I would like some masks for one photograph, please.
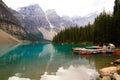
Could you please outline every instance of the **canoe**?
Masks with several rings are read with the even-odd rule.
[[[99,53],[100,52],[98,51],[102,49],[91,49],[81,48],[73,48],[72,51],[73,49],[72,54],[85,55],[89,55],[94,54],[94,55]]]
[[[84,48],[89,49],[102,49],[102,47],[100,46],[87,46]]]
[[[80,48],[72,48],[72,54],[83,55],[91,55],[104,54],[112,55],[113,54],[118,54],[119,53],[120,55],[120,51],[112,50],[98,49],[100,48],[96,49],[92,49]]]

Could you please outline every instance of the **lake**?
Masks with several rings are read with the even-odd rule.
[[[99,75],[97,71],[101,68],[106,67],[111,65],[110,62],[120,58],[120,55],[98,55],[84,56],[72,55],[72,48],[77,47],[84,47],[80,45],[64,44],[60,44],[42,43],[32,43],[34,44],[30,44],[12,45],[0,45],[0,80],[89,80],[98,77]]]

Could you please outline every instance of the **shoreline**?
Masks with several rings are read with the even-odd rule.
[[[101,69],[98,70],[98,73],[101,75],[97,78],[95,79],[98,80],[120,80],[120,59],[118,59],[110,63],[114,64],[111,66],[105,67]]]

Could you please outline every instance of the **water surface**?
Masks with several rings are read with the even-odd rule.
[[[69,80],[88,80],[92,78],[94,78],[98,76],[97,70],[98,70],[103,67],[110,66],[110,62],[115,60],[119,58],[120,56],[118,55],[104,55],[80,56],[74,55],[74,56],[71,54],[73,46],[74,47],[83,47],[80,45],[60,44],[41,43],[33,43],[35,44],[30,44],[12,45],[5,45],[0,46],[0,80]]]

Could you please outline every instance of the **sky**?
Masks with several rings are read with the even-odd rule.
[[[114,1],[115,0],[3,0],[3,3],[4,1],[7,5],[7,6],[16,10],[21,7],[22,7],[34,4],[39,4],[40,7],[45,11],[49,9],[55,9],[57,13],[61,16],[65,15],[68,16],[72,17],[73,16],[85,16],[89,14],[97,11],[98,12],[102,12],[104,10],[107,12],[111,12],[113,11]]]

